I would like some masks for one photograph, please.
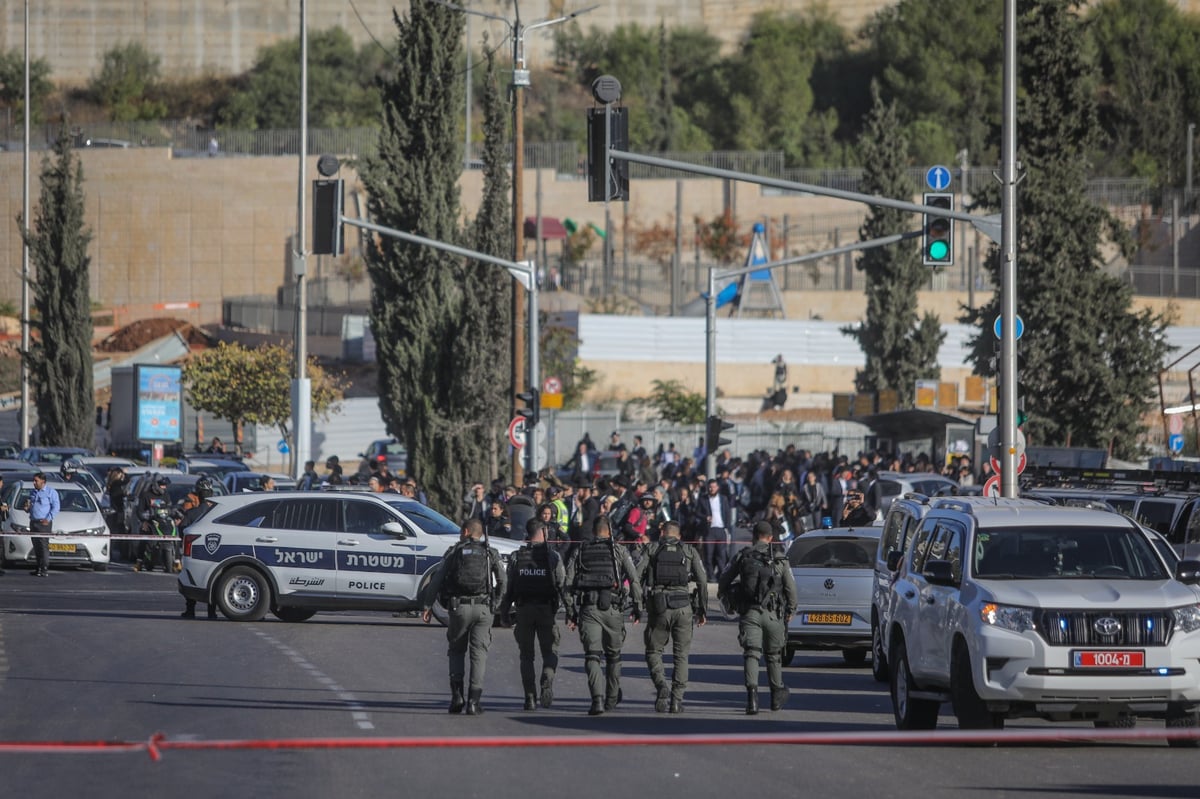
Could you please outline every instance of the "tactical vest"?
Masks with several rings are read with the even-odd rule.
[[[740,561],[739,575],[742,598],[748,606],[766,607],[772,600],[772,595],[776,589],[776,574],[771,554],[752,548],[744,551]]]
[[[469,542],[459,547],[455,558],[456,566],[452,574],[455,588],[455,594],[461,596],[480,595],[488,593],[490,589],[489,579],[490,563],[487,546],[481,542]]]
[[[598,539],[583,545],[578,552],[578,566],[575,582],[575,588],[586,590],[609,589],[615,587],[615,564],[614,543],[609,539]]]
[[[688,586],[690,571],[689,558],[681,545],[663,543],[656,548],[651,560],[653,585],[657,587],[679,588]]]
[[[514,555],[513,562],[514,574],[512,588],[513,597],[519,600],[553,600],[557,595],[549,549],[544,545],[523,547]]]

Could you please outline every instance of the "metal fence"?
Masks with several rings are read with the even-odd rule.
[[[277,298],[266,296],[226,298],[222,303],[222,321],[225,326],[258,332],[272,332],[287,333],[295,330],[295,305],[279,305]],[[319,305],[309,305],[307,309],[307,334],[311,336],[342,336],[343,317],[349,314],[360,315],[365,312],[363,307]]]

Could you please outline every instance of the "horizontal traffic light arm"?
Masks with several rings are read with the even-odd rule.
[[[738,171],[706,166],[614,149],[610,149],[609,154],[611,158],[663,168],[724,179],[740,181],[789,191],[804,192],[880,207],[886,207],[924,215],[927,206],[911,202],[774,178],[764,177]],[[994,240],[999,241],[999,227],[996,216],[981,216],[959,211],[951,211],[944,213],[947,217],[972,224],[983,234]]]

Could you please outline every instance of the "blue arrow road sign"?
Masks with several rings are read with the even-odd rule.
[[[995,319],[993,327],[994,336],[998,339],[1002,339],[1002,316],[998,315]],[[1024,324],[1021,317],[1017,314],[1014,334],[1016,339],[1020,339],[1024,331]]]
[[[951,171],[946,167],[939,164],[928,169],[925,176],[926,182],[930,189],[937,191],[943,191],[950,185],[951,179]]]
[[[1177,454],[1182,452],[1184,445],[1184,436],[1181,434],[1173,434],[1168,437],[1168,447],[1171,453]]]

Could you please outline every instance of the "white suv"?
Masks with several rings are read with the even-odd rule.
[[[962,498],[934,500],[901,562],[890,595],[888,642],[892,700],[896,724],[900,729],[930,729],[936,726],[940,703],[950,701],[961,728],[1002,728],[1006,718],[1037,717],[1053,721],[1091,720],[1098,726],[1132,726],[1137,716],[1165,718],[1168,727],[1197,727],[1200,716],[1200,561],[1180,561],[1173,575],[1144,530],[1122,515],[1087,508],[1046,506],[1035,501]],[[1197,745],[1197,739],[1172,739],[1171,745]]]
[[[444,553],[459,540],[460,527],[431,508],[399,495],[344,492],[256,493],[211,497],[202,516],[185,529],[179,591],[184,597],[218,605],[225,617],[237,621],[259,621],[269,610],[284,621],[303,621],[323,610],[378,610],[401,611],[419,609],[433,570],[441,563]],[[517,541],[494,539],[490,542],[504,560],[521,545]]]

